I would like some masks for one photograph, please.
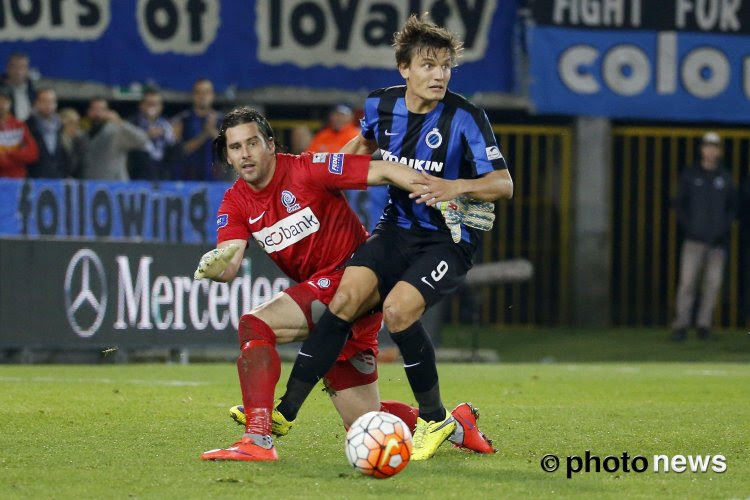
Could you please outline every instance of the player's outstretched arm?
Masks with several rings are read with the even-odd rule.
[[[422,192],[413,191],[410,197],[416,199],[416,203],[426,203],[429,207],[443,201],[449,201],[464,196],[481,201],[492,201],[504,198],[511,199],[513,194],[513,181],[507,169],[490,172],[476,179],[458,179],[451,181],[427,174],[422,172]]]
[[[368,175],[367,184],[371,186],[389,184],[395,186],[416,196],[420,193],[424,192],[423,175],[418,171],[399,163],[381,160],[371,160]]]
[[[197,280],[207,278],[215,281],[226,282],[231,281],[236,275],[239,269],[247,242],[243,240],[229,240],[221,243],[214,249],[204,254],[200,260],[193,278]]]

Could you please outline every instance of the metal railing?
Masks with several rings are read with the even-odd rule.
[[[514,197],[497,203],[497,218],[493,232],[484,236],[478,262],[492,262],[518,258],[528,259],[534,267],[534,275],[528,282],[481,286],[475,294],[461,295],[452,300],[449,317],[451,321],[468,321],[499,324],[553,324],[567,323],[569,316],[570,235],[572,128],[565,126],[526,125],[492,125],[501,149],[508,161],[514,184]],[[461,307],[468,306],[469,317]]]
[[[678,271],[681,236],[678,230],[672,201],[676,195],[679,175],[682,170],[695,162],[699,155],[700,140],[706,129],[639,127],[613,127],[612,228],[612,318],[614,324],[626,326],[666,326],[673,318]],[[715,315],[715,325],[727,327],[740,327],[744,322],[740,313],[740,248],[737,224],[732,228],[725,278]],[[724,161],[737,187],[748,172],[750,149],[750,131],[742,129],[717,129],[723,140]]]

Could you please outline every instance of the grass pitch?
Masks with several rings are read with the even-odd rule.
[[[233,364],[190,365],[0,366],[0,498],[236,498],[249,495],[259,498],[540,498],[550,496],[604,498],[612,497],[733,498],[750,496],[750,433],[748,424],[750,369],[747,364],[667,363],[440,365],[444,401],[450,406],[469,399],[481,409],[480,427],[495,440],[500,452],[491,456],[472,455],[443,445],[432,461],[409,464],[401,474],[385,481],[362,477],[348,467],[343,450],[344,432],[328,398],[318,390],[310,397],[290,435],[278,441],[279,463],[201,462],[198,454],[210,448],[229,446],[242,432],[227,416],[228,406],[241,402]],[[643,472],[588,472],[566,478],[564,457],[586,453],[600,456],[646,456],[650,468]],[[727,469],[725,473],[653,472],[653,455],[725,455]],[[400,365],[380,365],[381,392],[384,399],[412,400]],[[563,460],[559,471],[549,474],[540,469],[540,459],[551,452]],[[281,380],[285,382],[290,366],[285,364]]]

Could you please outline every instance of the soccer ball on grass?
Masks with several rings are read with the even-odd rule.
[[[392,414],[379,411],[372,411],[363,415],[356,420],[347,432],[345,448],[347,459],[354,468],[363,474],[381,478],[391,477],[401,471],[408,463],[411,453],[411,433],[404,421]]]

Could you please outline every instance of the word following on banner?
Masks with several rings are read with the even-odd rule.
[[[208,228],[216,209],[211,199],[219,199],[226,186],[202,185],[187,188],[176,183],[163,183],[158,190],[145,185],[86,182],[24,182],[17,191],[16,208],[19,226],[16,234],[30,236],[110,238],[140,241],[165,241],[181,243],[206,243],[213,234]],[[6,228],[10,221],[0,222],[0,233],[13,233],[12,228]]]

